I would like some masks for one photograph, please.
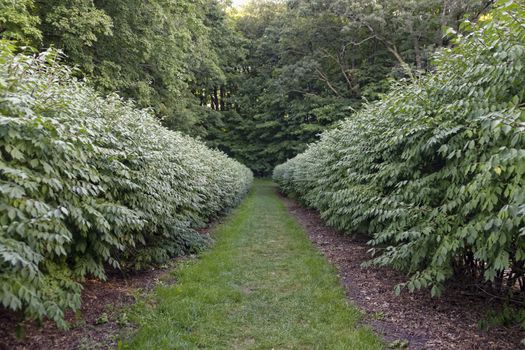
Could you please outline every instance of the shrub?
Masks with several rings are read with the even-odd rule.
[[[105,266],[139,268],[152,263],[159,263],[173,256],[197,250],[207,242],[194,230],[239,203],[251,185],[252,175],[247,168],[218,151],[208,149],[200,142],[176,132],[163,128],[150,111],[135,108],[132,102],[122,100],[117,95],[102,97],[84,83],[72,77],[73,70],[60,64],[57,52],[48,51],[36,56],[16,54],[8,42],[0,42],[0,300],[5,308],[24,311],[27,316],[38,319],[48,317],[64,327],[64,310],[79,308],[82,278],[89,275],[105,279]]]
[[[430,287],[433,295],[440,294],[445,281],[453,275],[469,274],[488,282],[498,288],[524,287],[525,259],[525,119],[523,83],[525,79],[525,9],[519,2],[506,1],[475,25],[467,22],[463,26],[464,36],[458,34],[453,47],[435,55],[435,71],[407,83],[398,83],[378,102],[369,104],[332,130],[324,133],[318,143],[312,144],[306,152],[275,168],[274,178],[285,192],[292,193],[308,205],[318,209],[329,224],[349,232],[366,232],[372,236],[373,265],[391,266],[409,273],[411,277],[405,285],[410,290]]]

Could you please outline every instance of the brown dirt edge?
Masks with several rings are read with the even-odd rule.
[[[59,349],[63,350],[82,349],[117,349],[118,340],[125,337],[133,331],[134,326],[125,319],[125,310],[139,298],[143,297],[162,281],[166,283],[175,283],[166,276],[180,258],[171,261],[163,267],[139,272],[125,276],[115,273],[110,274],[107,281],[94,280],[87,280],[83,286],[81,310],[77,314],[70,312],[65,316],[70,326],[70,330],[59,330],[52,321],[44,321],[40,327],[36,322],[24,321],[23,326],[25,335],[20,339],[16,337],[16,323],[14,315],[10,313],[0,314],[0,350],[36,350]],[[104,314],[107,315],[107,322],[103,323],[97,322]]]
[[[81,310],[77,313],[69,312],[65,316],[70,326],[70,330],[59,330],[53,322],[46,320],[40,325],[32,321],[25,321],[21,323],[24,335],[20,338],[16,337],[17,317],[14,313],[0,309],[0,350],[49,350],[53,349],[68,350],[74,350],[117,349],[119,340],[126,339],[133,333],[135,326],[125,318],[126,309],[135,303],[138,298],[144,299],[148,293],[161,283],[168,285],[176,282],[171,272],[182,260],[195,258],[194,254],[175,258],[160,267],[124,275],[123,273],[116,271],[107,272],[107,280],[88,279],[83,285]],[[204,228],[196,230],[201,234],[210,237],[217,225],[225,218],[221,217]],[[98,322],[103,314],[107,315],[107,322],[102,323]]]
[[[365,312],[364,322],[373,328],[388,343],[393,345],[395,341],[408,341],[409,349],[463,349],[468,350],[492,349],[497,350],[524,349],[520,339],[525,338],[525,333],[518,327],[507,328],[503,327],[492,328],[487,331],[481,331],[478,326],[478,322],[483,319],[487,311],[501,308],[501,301],[490,298],[480,292],[467,292],[459,285],[449,285],[441,298],[431,298],[428,291],[413,293],[404,292],[398,297],[394,292],[395,285],[406,280],[404,275],[394,270],[386,268],[364,268],[360,265],[369,259],[368,248],[365,238],[347,235],[325,225],[316,211],[302,207],[294,200],[280,195],[290,213],[297,219],[314,244],[337,269],[349,300]]]

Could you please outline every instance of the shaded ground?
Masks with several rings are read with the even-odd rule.
[[[132,330],[125,307],[134,303],[137,298],[142,296],[160,283],[170,283],[170,279],[162,278],[168,267],[159,269],[146,271],[124,277],[120,274],[109,275],[108,281],[89,280],[85,283],[82,295],[82,306],[80,312],[76,315],[72,313],[67,315],[67,319],[71,326],[70,330],[64,331],[57,329],[53,322],[45,321],[41,328],[35,322],[28,322],[24,323],[25,338],[19,339],[15,338],[15,323],[13,314],[0,314],[0,350],[16,350],[59,349],[63,350],[78,349],[116,349],[119,338]]]
[[[407,340],[411,349],[489,349],[505,350],[525,348],[519,343],[525,335],[518,327],[508,328],[501,327],[484,332],[479,330],[478,323],[484,316],[486,311],[501,306],[498,301],[478,292],[466,292],[464,288],[460,288],[453,285],[449,286],[441,298],[431,298],[429,292],[403,293],[398,298],[393,291],[395,285],[405,280],[403,275],[391,269],[383,268],[362,268],[361,264],[369,258],[365,239],[348,236],[325,225],[317,212],[301,207],[291,199],[281,196],[290,213],[297,218],[314,243],[337,268],[349,298],[368,313],[367,322],[388,341]]]
[[[76,314],[71,312],[67,314],[66,319],[70,326],[69,330],[59,330],[52,321],[45,321],[41,326],[35,322],[22,322],[21,332],[16,330],[17,318],[13,313],[0,313],[0,350],[46,350],[50,349],[71,350],[84,349],[88,350],[103,349],[116,349],[121,339],[128,338],[135,328],[130,320],[129,313],[130,306],[138,300],[142,300],[152,289],[160,284],[172,285],[175,281],[173,276],[166,273],[172,269],[180,262],[194,257],[190,256],[173,259],[163,267],[125,275],[119,272],[108,273],[108,281],[102,281],[94,279],[86,281],[83,286],[81,310]],[[212,222],[208,227],[197,230],[203,235],[209,236],[220,221]]]
[[[311,243],[297,221],[288,212],[275,192],[275,186],[272,182],[257,180],[251,194],[223,225],[218,226],[214,234],[216,243],[213,249],[203,253],[197,260],[179,265],[175,272],[177,284],[156,289],[150,299],[137,307],[136,314],[141,327],[129,344],[124,344],[130,349],[211,349],[215,350],[246,349],[288,349],[373,350],[382,348],[381,341],[371,330],[361,324],[361,312],[348,302],[335,270]]]

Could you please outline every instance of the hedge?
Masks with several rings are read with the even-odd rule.
[[[351,233],[361,232],[371,235],[372,264],[392,267],[407,272],[410,278],[396,289],[406,287],[410,290],[429,288],[433,296],[441,294],[445,282],[453,276],[468,275],[496,288],[510,291],[524,290],[525,260],[525,69],[525,9],[521,2],[505,1],[489,14],[481,17],[477,24],[464,22],[461,34],[455,35],[453,47],[440,51],[434,58],[434,70],[411,81],[395,83],[390,92],[374,103],[369,104],[333,129],[323,134],[320,141],[311,145],[306,152],[275,168],[273,177],[285,192],[295,195],[308,205],[319,210],[329,224]]]
[[[0,303],[5,308],[21,312],[31,318],[42,319],[46,316],[65,328],[64,310],[80,308],[81,283],[87,275],[105,279],[105,267],[124,268],[139,268],[164,261],[170,257],[198,250],[207,243],[195,230],[239,203],[251,185],[253,173],[244,166],[218,151],[209,149],[200,142],[176,132],[165,129],[150,111],[137,109],[132,102],[122,100],[117,95],[102,97],[85,83],[74,78],[75,70],[61,65],[58,52],[50,50],[38,55],[15,54],[15,48],[6,42],[0,43]]]

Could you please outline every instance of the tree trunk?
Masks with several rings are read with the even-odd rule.
[[[218,111],[219,109],[218,91],[217,87],[214,87],[213,90],[213,95],[215,106],[215,110]]]
[[[220,110],[223,111],[225,110],[225,90],[224,86],[221,86],[220,89]]]
[[[205,90],[203,89],[198,89],[198,94],[200,101],[200,106],[204,106],[205,104],[206,97]]]
[[[416,68],[418,71],[423,69],[423,65],[422,61],[420,48],[419,43],[419,39],[417,34],[414,34],[413,37],[414,52],[415,54]]]
[[[437,32],[436,35],[436,47],[439,47],[438,48],[443,46],[443,31],[445,27],[447,22],[446,19],[446,14],[448,10],[448,0],[443,0],[443,7],[440,18],[440,27]]]
[[[210,101],[211,101],[210,104],[212,110],[215,110],[215,100],[213,88],[211,88],[209,89]]]

